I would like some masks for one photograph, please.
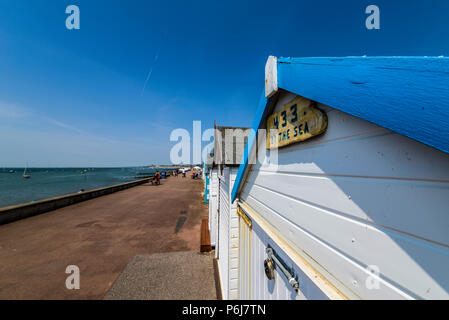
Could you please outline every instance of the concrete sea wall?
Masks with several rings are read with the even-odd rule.
[[[32,203],[21,204],[7,207],[0,209],[0,225],[10,223],[22,219],[48,212],[54,210],[77,203],[103,196],[126,189],[150,182],[152,178],[147,178],[107,187],[95,189],[79,193],[70,194],[37,201]]]

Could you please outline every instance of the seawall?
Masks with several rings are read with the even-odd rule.
[[[77,203],[85,201],[99,197],[150,182],[152,178],[147,178],[121,184],[91,190],[79,193],[75,193],[46,199],[37,201],[32,203],[28,203],[11,206],[0,209],[0,225],[2,225],[51,211]]]

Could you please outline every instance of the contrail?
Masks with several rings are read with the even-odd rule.
[[[144,93],[144,92],[149,81],[151,77],[153,70],[154,65],[157,61],[159,57],[160,50],[160,46],[156,54],[152,65],[150,70],[148,74],[142,90],[141,95],[142,97]]]

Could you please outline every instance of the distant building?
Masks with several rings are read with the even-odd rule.
[[[225,298],[235,299],[238,297],[237,292],[238,288],[237,283],[237,267],[235,263],[238,253],[234,248],[237,240],[236,233],[238,233],[237,223],[236,206],[231,201],[231,193],[238,169],[242,159],[247,141],[247,137],[249,133],[249,128],[239,127],[227,127],[215,125],[214,148],[213,156],[210,159],[211,163],[209,177],[209,223],[211,240],[211,244],[215,249],[216,256],[219,263],[221,284]]]

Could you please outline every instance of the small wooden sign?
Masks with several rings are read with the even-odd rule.
[[[303,97],[298,96],[292,101],[284,105],[280,111],[269,116],[267,120],[267,132],[266,149],[272,149],[282,147],[309,139],[326,131],[328,123],[328,121],[326,113],[316,107],[316,103]]]

